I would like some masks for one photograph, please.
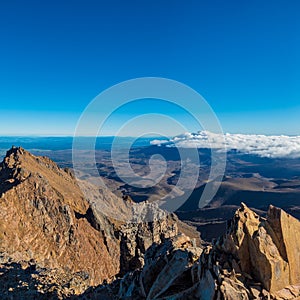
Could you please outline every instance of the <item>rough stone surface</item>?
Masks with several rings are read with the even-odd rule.
[[[269,232],[273,239],[280,253],[282,258],[288,263],[289,271],[289,283],[291,284],[300,283],[300,243],[298,238],[300,231],[300,222],[282,210],[273,206],[270,206],[268,213],[267,225],[270,225],[266,228],[270,228]]]
[[[90,293],[81,296],[84,300],[87,295],[93,299],[99,299],[105,290],[114,291],[113,295],[118,299],[222,299],[226,300],[247,299],[300,299],[300,288],[298,276],[299,264],[299,242],[295,237],[300,231],[299,222],[278,208],[271,206],[266,219],[261,219],[242,202],[241,208],[235,214],[233,218],[229,223],[226,234],[218,239],[213,244],[202,249],[198,247],[193,247],[190,239],[183,234],[170,239],[160,245],[154,244],[145,252],[145,264],[143,268],[127,275],[122,279],[105,288],[96,288]]]
[[[0,291],[1,299],[146,299],[201,299],[205,300],[226,299],[300,299],[300,241],[297,237],[300,232],[300,222],[280,209],[270,205],[266,218],[261,218],[243,203],[227,226],[227,233],[205,247],[194,240],[195,232],[178,221],[177,217],[161,210],[152,203],[146,202],[138,207],[131,202],[118,198],[109,192],[87,184],[90,194],[89,199],[85,199],[70,170],[63,170],[46,157],[35,157],[21,148],[11,148],[0,165]],[[98,200],[120,207],[123,214],[129,212],[136,218],[134,222],[121,222],[103,215],[97,203]],[[153,222],[145,222],[144,216],[151,214]],[[180,233],[181,229],[194,237]],[[134,211],[139,209],[140,215]]]
[[[294,238],[300,233],[300,222],[280,209],[270,205],[266,220],[259,220],[259,217],[245,205],[243,203],[241,208],[237,211],[229,227],[227,234],[222,240],[220,246],[226,253],[235,255],[240,262],[242,272],[248,274],[252,277],[261,282],[265,289],[272,292],[283,288],[288,285],[296,284],[300,282],[299,274],[300,266],[299,254],[300,252],[300,241]]]
[[[113,236],[99,231],[92,227],[86,215],[90,205],[84,198],[76,182],[69,173],[61,169],[48,158],[34,156],[21,148],[12,148],[7,154],[0,166],[0,252],[5,252],[16,261],[22,260],[27,261],[33,260],[43,267],[52,269],[59,268],[72,273],[82,271],[89,273],[89,281],[91,285],[98,284],[118,273],[119,269],[119,243]],[[106,223],[107,228],[112,226]]]
[[[104,201],[111,202],[125,210],[132,210],[132,203],[125,202],[108,191],[93,187],[87,183],[91,193],[91,199],[85,199],[71,171],[61,169],[47,157],[38,157],[33,155],[21,148],[12,147],[8,152],[0,166],[0,252],[17,266],[20,262],[27,263],[33,262],[38,268],[48,270],[53,276],[57,273],[57,283],[54,288],[60,291],[61,273],[66,278],[77,278],[75,274],[88,274],[82,283],[64,294],[80,294],[89,286],[93,286],[112,281],[118,276],[142,266],[144,253],[154,243],[161,243],[167,238],[178,235],[177,218],[147,204],[146,209],[151,213],[160,217],[150,223],[123,223],[108,217],[104,216],[94,200],[100,198]],[[45,277],[42,281],[38,272],[37,276],[41,286],[48,290]],[[4,270],[12,269],[11,265],[3,265]],[[3,278],[0,275],[0,283]]]
[[[112,284],[108,289],[116,291],[115,295],[116,299],[199,299],[201,293],[206,293],[199,289],[198,270],[198,266],[197,262],[203,250],[199,247],[194,247],[191,239],[183,234],[169,239],[163,244],[158,244],[154,243],[146,252],[145,257],[145,265],[141,270],[137,270],[124,276],[121,280]],[[86,300],[88,296],[94,299],[100,299],[105,291],[102,286],[81,297]],[[207,278],[208,284],[215,285],[214,280],[211,276]]]

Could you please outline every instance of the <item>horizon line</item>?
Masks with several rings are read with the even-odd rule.
[[[99,136],[87,135],[78,136],[70,135],[58,135],[60,134],[54,135],[48,134],[42,135],[35,134],[21,135],[12,135],[8,134],[4,135],[0,134],[0,138],[110,138],[114,137],[123,138],[172,138],[186,133],[195,134],[205,131],[206,130],[201,130],[203,131],[193,132],[188,132],[180,133],[176,135],[168,136],[155,135],[143,136],[126,135],[122,136],[118,135],[103,135]],[[272,133],[237,133],[223,132],[224,136],[228,134],[233,135],[255,135],[260,136],[258,135],[271,136],[286,136],[293,137],[300,136],[300,131],[299,134],[294,134]]]

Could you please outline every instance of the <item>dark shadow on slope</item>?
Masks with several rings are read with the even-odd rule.
[[[13,262],[9,263],[2,264],[0,268],[0,294],[2,300],[42,300],[46,299],[53,300],[58,300],[59,298],[56,292],[47,292],[41,293],[38,289],[40,282],[34,278],[36,273],[37,275],[36,266],[32,265],[23,269],[21,264]],[[49,284],[46,288],[50,291],[53,285]]]

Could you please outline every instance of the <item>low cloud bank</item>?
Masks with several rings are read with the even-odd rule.
[[[205,148],[226,149],[227,151],[234,150],[244,153],[257,155],[263,157],[278,158],[282,158],[286,157],[291,158],[300,158],[300,136],[272,135],[274,136],[245,134],[231,134],[227,133],[223,135],[221,134],[217,134],[205,131],[203,131],[196,133],[186,133],[175,137],[167,141],[152,140],[151,145],[164,145],[170,147],[174,146],[177,147],[191,148],[192,147]]]

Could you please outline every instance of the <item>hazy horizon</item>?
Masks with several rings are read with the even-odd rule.
[[[78,138],[110,138],[114,137],[127,138],[173,138],[177,136],[179,136],[186,133],[197,133],[202,131],[200,130],[196,132],[188,132],[190,131],[181,132],[175,135],[170,135],[162,137],[161,135],[142,135],[144,136],[136,135],[86,135],[76,136]],[[62,135],[56,134],[26,134],[22,135],[4,134],[0,134],[0,137],[3,138],[7,137],[10,138],[49,138],[74,138],[75,136],[74,134],[65,134],[67,135],[61,134]],[[298,134],[293,134],[271,133],[259,133],[251,132],[247,133],[243,132],[228,132],[224,131],[223,133],[224,135],[228,134],[237,135],[255,135],[260,136],[258,135],[271,136],[283,136],[296,137],[300,137],[300,133]]]
[[[300,135],[296,136],[280,135],[268,135],[220,133],[214,133],[206,131],[200,131],[196,133],[191,133],[187,132],[173,137],[157,136],[141,136],[137,137],[131,136],[61,136],[18,136],[5,136],[0,136],[0,149],[4,149],[9,147],[14,143],[25,148],[29,146],[29,149],[58,150],[75,149],[73,150],[86,149],[92,150],[101,149],[106,149],[111,150],[113,144],[117,147],[123,148],[158,146],[175,147],[179,148],[218,149],[225,151],[235,150],[241,153],[257,155],[257,156],[274,158],[278,157],[287,158],[300,158]]]

